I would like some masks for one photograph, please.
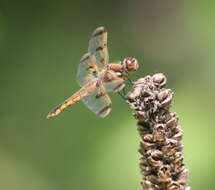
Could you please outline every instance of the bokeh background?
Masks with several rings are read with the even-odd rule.
[[[102,25],[107,27],[109,32],[109,49],[111,61],[120,60],[127,56],[133,56],[137,58],[141,66],[140,70],[130,78],[135,80],[146,75],[151,75],[157,72],[163,72],[168,78],[168,87],[174,91],[175,95],[172,110],[178,113],[184,133],[184,144],[185,162],[190,171],[189,183],[194,190],[215,189],[214,178],[215,172],[215,151],[214,104],[215,92],[214,86],[215,78],[215,21],[215,3],[211,0],[202,1],[198,0],[149,0],[134,1],[96,0],[60,0],[0,0],[0,97],[1,101],[0,112],[0,190],[65,190],[78,189],[99,190],[140,189],[139,181],[141,177],[139,173],[138,162],[139,156],[137,152],[139,141],[134,119],[128,106],[118,95],[111,95],[113,102],[113,109],[110,115],[104,119],[98,118],[80,103],[70,108],[56,118],[47,120],[46,116],[49,111],[78,89],[75,78],[80,58],[86,52],[90,35],[95,28]]]

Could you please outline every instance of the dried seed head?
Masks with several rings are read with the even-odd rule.
[[[128,94],[128,102],[130,106],[135,112],[134,116],[138,121],[138,131],[141,138],[139,151],[142,156],[140,160],[140,169],[143,176],[141,183],[144,190],[190,190],[187,186],[188,171],[183,164],[183,155],[182,151],[183,145],[181,142],[183,134],[181,127],[178,123],[178,117],[176,113],[168,111],[172,102],[173,96],[173,92],[169,89],[165,89],[166,81],[166,77],[160,73],[152,76],[148,76],[140,79],[134,83],[134,91]]]

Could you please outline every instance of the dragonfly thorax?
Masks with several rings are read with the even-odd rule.
[[[123,62],[119,61],[111,64],[106,65],[106,68],[103,70],[111,70],[115,72],[117,76],[121,78],[125,78],[128,74],[134,72],[138,70],[139,66],[138,62],[136,58],[128,57],[124,59]]]

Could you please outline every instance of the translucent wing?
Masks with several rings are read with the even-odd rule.
[[[83,101],[88,108],[97,115],[101,117],[104,117],[108,115],[111,110],[112,104],[110,99],[103,86],[102,85],[97,83],[97,87],[94,92],[84,98],[83,97]]]
[[[99,68],[103,68],[109,62],[109,58],[107,46],[107,31],[105,27],[98,27],[93,33],[89,42],[89,46],[88,51],[89,52],[95,55],[97,59],[97,63]]]
[[[95,55],[88,53],[87,53],[81,58],[80,62],[76,78],[77,82],[81,87],[87,83],[92,80],[96,77],[97,77],[99,71],[96,63],[96,59]]]
[[[125,87],[125,83],[124,79],[121,78],[117,76],[117,73],[110,70],[108,70],[104,75],[103,80],[103,84],[105,88],[108,92],[114,92],[114,93],[119,91],[123,89]]]

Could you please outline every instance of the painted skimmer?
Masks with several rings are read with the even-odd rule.
[[[81,88],[77,92],[67,99],[61,104],[51,111],[46,117],[49,118],[57,115],[62,112],[65,108],[78,102],[82,100],[87,107],[98,116],[103,117],[107,116],[111,110],[112,104],[107,92],[113,92],[113,93],[121,91],[125,86],[125,80],[128,74],[136,71],[139,67],[137,60],[135,58],[129,57],[125,58],[121,63],[121,61],[109,63],[109,58],[107,44],[107,37],[108,39],[107,29],[104,27],[97,27],[90,37],[88,52],[81,58],[78,70],[77,77],[77,81]]]

